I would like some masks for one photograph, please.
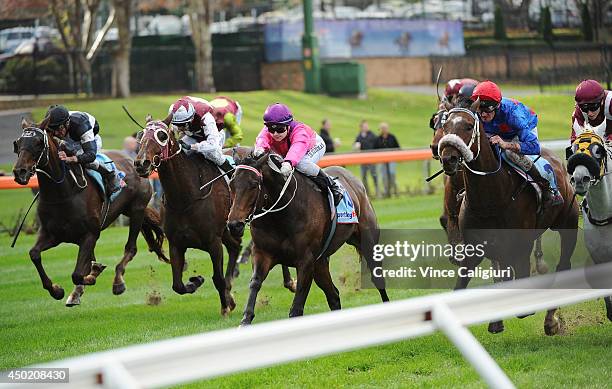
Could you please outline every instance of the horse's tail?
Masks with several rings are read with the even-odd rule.
[[[149,251],[155,253],[160,261],[167,263],[171,262],[166,256],[163,250],[163,244],[165,235],[161,227],[161,219],[157,211],[149,207],[147,207],[144,212],[144,220],[141,229],[142,234],[145,238],[149,247]]]

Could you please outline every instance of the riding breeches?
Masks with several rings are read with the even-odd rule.
[[[207,159],[213,162],[217,165],[222,165],[226,159],[222,152],[222,146],[225,141],[225,135],[224,131],[220,131],[220,144],[214,144],[205,141],[199,142],[195,139],[189,136],[184,136],[181,141],[196,147],[192,147],[192,150],[188,151],[187,154],[194,152],[198,152],[204,156]]]
[[[317,134],[315,144],[312,148],[308,150],[304,156],[298,163],[294,168],[299,171],[306,175],[313,177],[317,176],[319,174],[320,168],[316,163],[322,158],[325,153],[326,149],[324,140]]]

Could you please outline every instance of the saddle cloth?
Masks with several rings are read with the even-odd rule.
[[[111,159],[106,155],[102,153],[97,153],[96,158],[100,164],[104,164],[112,170],[115,174],[120,183],[120,190],[112,194],[111,199],[110,197],[111,202],[114,201],[121,192],[123,188],[126,184],[122,177],[125,177],[125,172],[119,170]],[[105,197],[107,197],[105,190],[103,179],[100,173],[94,170],[90,169],[85,169],[87,173],[92,179],[96,184],[98,188]]]

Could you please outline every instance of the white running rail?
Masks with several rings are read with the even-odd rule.
[[[30,384],[35,388],[152,388],[169,386],[288,362],[393,342],[426,335],[441,330],[456,346],[489,386],[499,388],[513,388],[512,382],[465,326],[488,322],[594,299],[612,294],[612,263],[510,282],[505,285],[437,294],[405,300],[258,324],[242,329],[230,329],[177,338],[86,355],[37,366],[46,367],[69,368],[69,384]],[[0,388],[15,388],[29,385],[3,384]]]

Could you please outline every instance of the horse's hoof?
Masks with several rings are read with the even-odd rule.
[[[490,322],[488,326],[488,332],[495,334],[500,333],[504,331],[504,326],[503,322]]]
[[[202,276],[198,275],[198,276],[191,277],[190,276],[189,281],[196,289],[198,288],[204,283],[204,279]]]
[[[90,274],[83,278],[83,281],[84,285],[95,285],[96,283],[96,277]]]
[[[517,318],[522,319],[530,316],[535,315],[535,312],[531,312],[533,313],[529,313],[521,315],[517,315]]]
[[[545,262],[541,262],[536,264],[536,269],[538,274],[546,274],[549,272],[549,268],[547,264]]]
[[[236,304],[234,299],[233,296],[234,295],[229,294],[228,305],[230,312],[234,310],[236,308]]]
[[[552,323],[549,323],[545,322],[544,326],[545,334],[548,336],[552,336],[556,335],[560,332],[561,328],[561,323],[559,319],[555,316]]]
[[[52,295],[50,296],[57,300],[61,300],[64,298],[65,294],[64,289],[60,286],[56,284],[53,284],[51,290],[49,290],[49,294]]]
[[[225,318],[229,317],[230,311],[231,313],[231,308],[228,306],[229,307],[221,308],[221,315],[224,319]]]
[[[122,283],[118,284],[113,284],[112,291],[114,295],[120,295],[124,293],[126,289],[125,283]]]
[[[70,295],[66,301],[65,305],[68,307],[72,307],[75,306],[80,305],[80,295],[74,293],[74,292],[70,294]]]
[[[291,280],[291,281],[285,283],[284,286],[287,289],[293,293],[296,293],[297,288],[297,284],[296,280],[292,279]]]

